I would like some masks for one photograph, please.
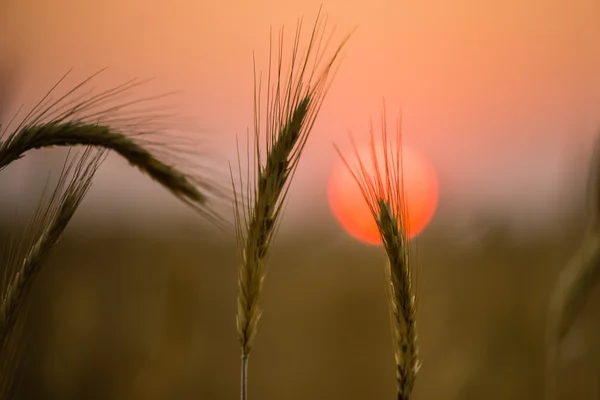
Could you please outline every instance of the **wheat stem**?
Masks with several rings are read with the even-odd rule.
[[[374,132],[371,127],[371,160],[374,172],[369,171],[359,154],[353,141],[356,164],[351,165],[336,147],[338,153],[357,183],[369,207],[378,229],[387,258],[386,269],[386,283],[391,322],[396,370],[397,400],[408,400],[412,392],[420,365],[418,354],[416,323],[416,298],[412,282],[413,269],[409,262],[403,180],[402,170],[401,127],[398,122],[395,153],[387,135],[385,107],[382,122],[383,169],[380,167],[375,142]]]
[[[55,190],[47,203],[43,203],[38,209],[29,227],[24,246],[24,254],[20,257],[15,257],[11,260],[6,260],[6,274],[7,278],[1,294],[0,311],[0,347],[2,362],[7,363],[13,351],[9,343],[15,332],[18,318],[22,311],[26,295],[52,250],[57,243],[91,185],[94,175],[104,158],[105,151],[98,152],[88,147],[80,158],[73,160],[68,157]],[[5,393],[11,385],[11,371],[3,364],[1,389]]]
[[[242,353],[241,392],[243,400],[247,397],[247,367],[261,313],[259,301],[266,273],[266,260],[273,236],[277,228],[290,183],[329,86],[334,64],[349,36],[343,40],[320,74],[314,75],[322,57],[319,50],[323,37],[318,16],[305,55],[299,59],[298,54],[301,22],[298,26],[288,73],[283,72],[283,33],[280,38],[277,64],[272,78],[270,61],[267,87],[265,135],[266,156],[263,162],[259,139],[261,130],[260,95],[260,80],[255,77],[254,132],[254,178],[252,183],[249,170],[246,186],[242,181],[241,163],[238,150],[238,160],[240,179],[237,191],[232,172],[237,240],[239,260],[238,264],[237,331]]]
[[[248,355],[244,354],[243,354],[241,358],[241,400],[247,400],[247,383],[248,363]]]

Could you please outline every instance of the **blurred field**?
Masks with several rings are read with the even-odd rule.
[[[21,399],[229,399],[238,398],[239,350],[235,331],[236,257],[232,241],[221,241],[212,234],[176,228],[151,231],[116,226],[109,231],[69,229],[34,288],[28,329],[34,339],[27,345],[27,365]],[[452,233],[438,227],[425,232],[412,251],[420,267],[419,335],[423,365],[416,386],[415,399],[542,399],[543,367],[543,332],[546,302],[557,272],[572,253],[583,233],[582,227],[567,228],[559,235],[516,242],[500,230],[490,229],[476,248],[450,248]],[[394,399],[394,374],[388,316],[383,284],[383,256],[378,248],[361,246],[333,228],[296,235],[285,233],[276,239],[262,305],[265,311],[250,364],[250,396],[255,399]],[[600,300],[594,299],[576,333],[566,342],[561,386],[566,398],[591,400],[594,392],[594,363],[598,365],[597,349],[600,318],[590,318],[600,310]]]

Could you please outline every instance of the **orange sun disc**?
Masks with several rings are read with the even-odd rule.
[[[438,200],[438,182],[436,173],[430,162],[423,156],[411,148],[402,145],[402,160],[401,171],[403,175],[405,196],[403,200],[405,206],[406,234],[409,239],[415,237],[428,225],[434,214]],[[381,240],[375,220],[365,200],[358,184],[341,160],[335,167],[330,178],[328,192],[329,203],[333,213],[342,227],[353,237],[362,242],[373,245],[381,245]],[[375,177],[375,170],[372,160],[372,149],[370,144],[358,149],[358,154],[367,172],[369,177]],[[385,174],[384,159],[378,155],[383,154],[382,143],[378,142],[376,146],[378,164],[380,173]],[[356,156],[353,150],[343,157],[354,167]]]

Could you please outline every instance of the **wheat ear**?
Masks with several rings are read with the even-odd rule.
[[[260,316],[259,299],[265,275],[265,261],[271,241],[279,221],[289,185],[330,83],[339,54],[348,37],[344,39],[326,63],[322,71],[317,73],[322,56],[323,32],[324,26],[317,17],[304,58],[298,55],[302,21],[298,25],[292,51],[291,62],[287,74],[283,70],[283,30],[280,36],[277,64],[272,76],[270,59],[267,89],[265,128],[266,158],[263,162],[260,140],[260,78],[255,80],[254,109],[254,182],[247,181],[245,185],[242,181],[241,163],[238,150],[239,181],[237,185],[232,174],[235,202],[235,217],[239,258],[237,312],[237,329],[242,355],[241,399],[247,399],[247,363],[255,337]]]
[[[99,73],[86,79],[56,100],[49,98],[68,74],[61,79],[24,118],[16,127],[11,128],[12,122],[1,131],[3,139],[0,143],[0,170],[21,157],[30,150],[56,146],[90,145],[114,151],[186,203],[203,207],[207,201],[207,192],[217,192],[219,187],[206,177],[196,179],[156,157],[160,153],[168,153],[170,148],[177,153],[171,155],[181,159],[183,146],[177,147],[168,138],[164,131],[175,129],[177,125],[171,114],[164,111],[156,111],[145,105],[170,94],[146,98],[128,99],[133,89],[145,83],[145,81],[133,80],[96,94],[81,93]],[[216,217],[206,210],[207,216]],[[135,108],[142,105],[143,109]]]
[[[376,222],[387,258],[386,270],[387,290],[391,316],[397,384],[397,400],[408,400],[411,395],[419,368],[416,322],[416,299],[412,281],[413,269],[410,265],[406,232],[406,225],[402,168],[401,131],[400,120],[397,126],[397,134],[395,146],[388,141],[385,107],[382,119],[382,134],[383,154],[378,156],[373,126],[370,131],[371,143],[371,160],[375,173],[370,173],[360,156],[354,143],[355,162],[351,164],[336,147],[337,152],[356,181],[365,199]],[[379,158],[383,157],[383,171],[380,167]]]
[[[31,286],[54,247],[57,243],[91,185],[95,173],[104,158],[105,152],[88,147],[80,157],[67,157],[58,182],[48,201],[42,201],[29,225],[19,250],[13,251],[12,256],[4,260],[4,283],[2,288],[0,306],[0,357],[3,363],[3,367],[0,376],[2,380],[0,387],[1,391],[6,394],[12,388],[14,376],[11,377],[12,369],[7,367],[15,356],[14,345],[14,335],[19,317],[23,312],[25,298]]]
[[[557,386],[559,382],[559,377],[556,373],[557,364],[559,360],[559,350],[561,341],[567,334],[581,313],[594,287],[600,279],[600,140],[600,135],[597,139],[596,147],[589,174],[589,193],[591,218],[588,234],[579,248],[568,263],[563,267],[558,277],[550,299],[546,332],[546,397],[553,400],[556,396]]]

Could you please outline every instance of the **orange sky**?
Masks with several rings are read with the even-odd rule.
[[[494,201],[502,191],[512,202],[536,203],[537,196],[556,197],[556,184],[564,184],[565,155],[590,142],[600,122],[600,3],[596,0],[536,0],[468,1],[336,0],[323,2],[323,11],[336,28],[338,40],[354,27],[358,27],[345,52],[345,58],[317,122],[298,173],[290,206],[292,211],[307,199],[324,206],[326,176],[336,160],[331,144],[334,140],[345,148],[348,130],[358,137],[366,134],[370,116],[378,119],[383,96],[392,112],[402,106],[406,141],[428,154],[440,172],[445,195],[467,201]],[[0,36],[1,48],[18,50],[23,70],[20,83],[26,100],[38,97],[68,69],[75,66],[74,77],[82,77],[105,66],[111,67],[102,79],[113,84],[134,77],[157,77],[153,87],[157,91],[184,90],[179,97],[184,115],[193,116],[227,158],[233,156],[234,134],[243,134],[252,122],[252,51],[256,50],[259,66],[266,66],[269,28],[286,24],[291,34],[297,18],[303,14],[310,25],[321,1],[268,1],[114,0],[94,1],[56,0],[43,2],[28,0],[6,0]]]

